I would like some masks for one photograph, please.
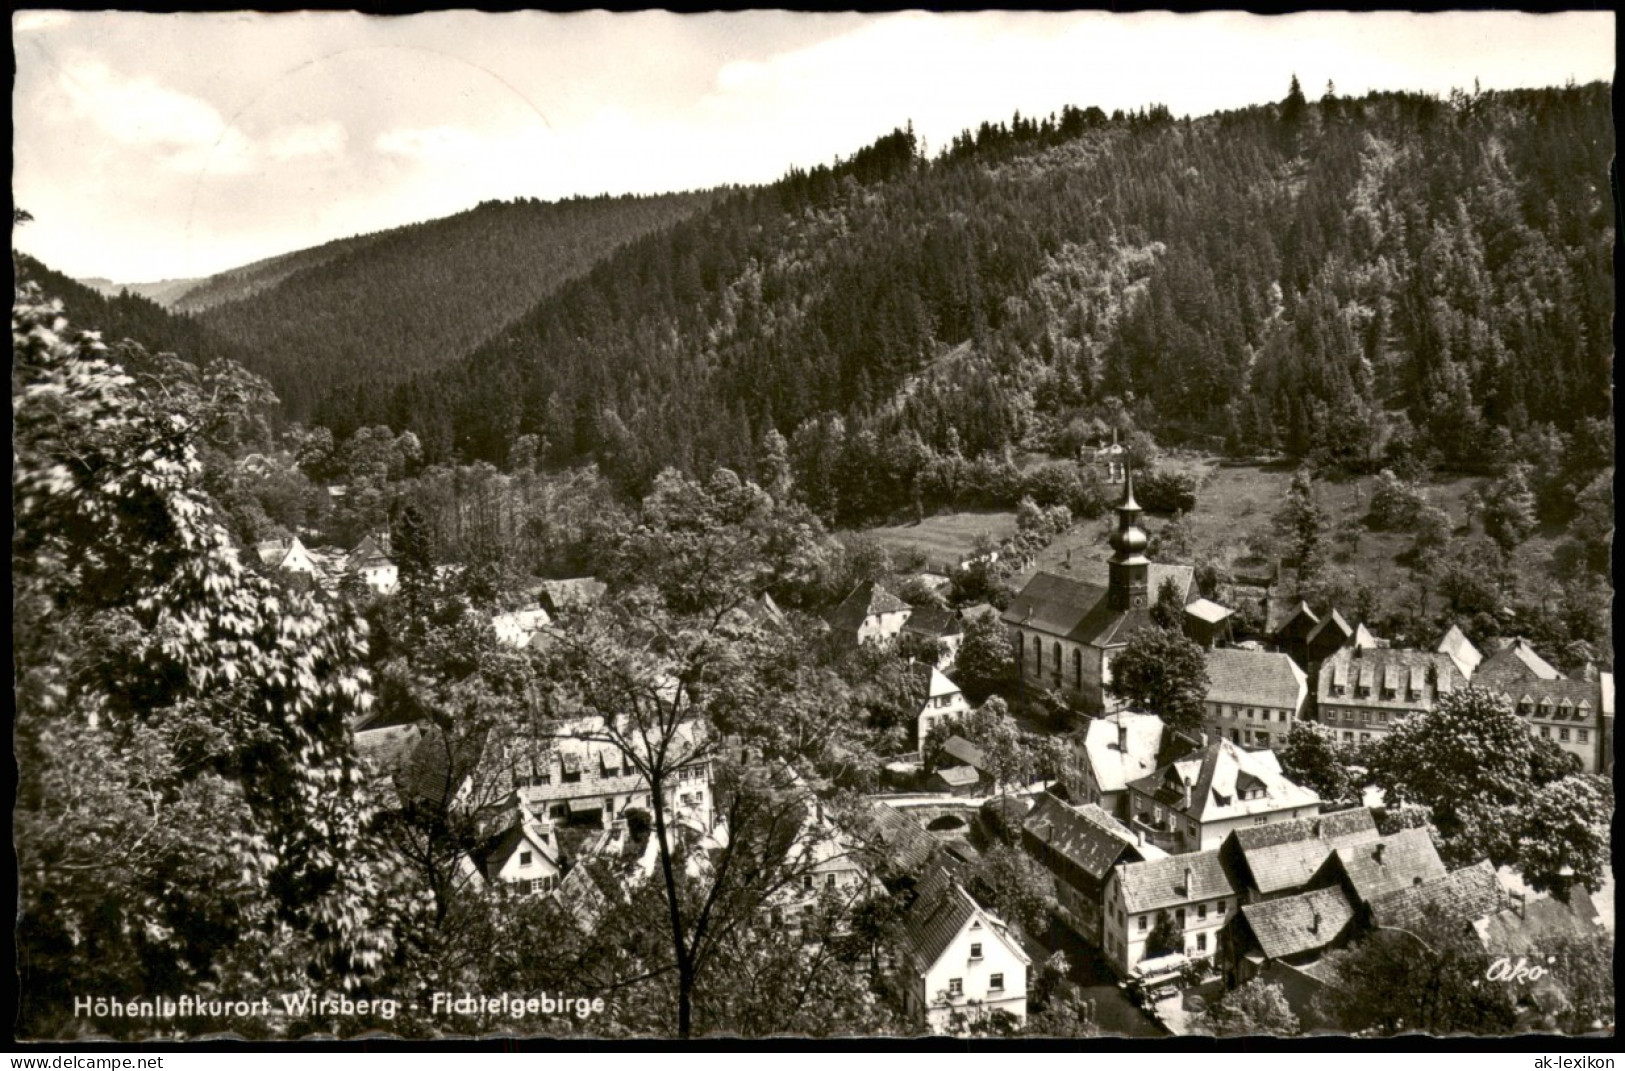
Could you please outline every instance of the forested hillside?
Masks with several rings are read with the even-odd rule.
[[[14,264],[20,279],[37,283],[48,296],[60,299],[75,317],[96,325],[105,341],[112,343],[125,339],[136,341],[150,351],[182,354],[199,365],[221,356],[245,364],[245,350],[191,317],[171,312],[150,298],[129,292],[122,292],[110,296],[54,270],[26,254],[15,253]]]
[[[788,436],[802,491],[817,509],[861,519],[819,498],[832,473],[861,467],[876,503],[951,499],[932,483],[935,460],[1020,448],[1074,450],[1076,427],[1113,396],[1160,439],[1251,453],[1280,451],[1358,469],[1405,457],[1446,469],[1486,471],[1501,446],[1542,422],[1561,432],[1610,410],[1613,223],[1607,173],[1614,146],[1608,89],[1604,84],[1501,93],[1304,98],[1295,85],[1282,103],[1181,122],[1159,107],[1126,116],[1076,109],[969,130],[934,161],[921,157],[911,131],[898,131],[848,160],[729,197],[686,223],[636,242],[553,295],[456,365],[406,382],[392,395],[350,393],[323,406],[336,431],[379,421],[417,432],[429,457],[505,461],[516,435],[537,433],[555,463],[593,457],[622,485],[638,490],[667,463],[701,473],[719,462],[750,472],[770,430]]]
[[[175,297],[172,306],[180,311],[197,312],[230,301],[244,299],[273,286],[300,270],[317,267],[339,257],[362,249],[382,237],[385,231],[326,242],[319,246],[271,257],[197,281],[192,287]]]
[[[338,389],[357,387],[362,405],[401,379],[464,353],[622,244],[680,220],[709,204],[714,194],[694,193],[653,197],[579,198],[561,202],[488,202],[459,215],[335,243],[234,272],[187,297],[184,307],[239,288],[252,291],[242,298],[211,305],[199,314],[199,320],[252,355],[244,363],[272,383],[293,417],[307,418],[318,399]],[[326,414],[337,431],[353,430],[340,411]]]

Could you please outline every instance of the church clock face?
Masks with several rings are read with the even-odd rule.
[[[1132,597],[1132,605],[1136,608],[1141,608],[1144,604],[1144,597],[1137,594]]]

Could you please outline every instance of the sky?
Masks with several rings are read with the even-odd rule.
[[[14,12],[14,200],[35,218],[14,232],[15,245],[70,275],[129,283],[197,277],[333,239],[453,214],[492,198],[648,193],[773,181],[791,168],[828,163],[911,121],[932,155],[965,128],[1022,115],[1047,115],[1067,104],[1111,110],[1163,103],[1181,117],[1282,99],[1294,73],[1312,99],[1333,79],[1341,96],[1388,88],[1446,94],[1454,87],[1496,89],[1613,79],[1614,13],[1316,13],[1287,16],[981,12],[636,14],[447,12],[385,18],[338,12],[177,14],[35,11]]]

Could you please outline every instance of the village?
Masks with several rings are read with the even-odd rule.
[[[1127,1034],[1201,1033],[1212,1028],[1202,1011],[1249,982],[1276,986],[1296,1022],[1317,1023],[1317,995],[1340,980],[1324,958],[1375,932],[1415,936],[1423,921],[1460,928],[1509,974],[1559,934],[1581,940],[1612,931],[1612,887],[1533,891],[1507,866],[1446,866],[1425,821],[1405,823],[1371,785],[1330,800],[1289,777],[1276,753],[1298,726],[1318,725],[1328,743],[1365,747],[1472,688],[1510,706],[1531,737],[1557,745],[1579,773],[1612,775],[1613,679],[1607,670],[1564,676],[1521,638],[1482,652],[1454,625],[1429,649],[1396,648],[1335,608],[1318,615],[1304,602],[1279,609],[1264,636],[1238,637],[1229,608],[1199,594],[1190,566],[1150,561],[1133,479],[1115,442],[1097,453],[1122,490],[1103,583],[1035,569],[1003,611],[984,603],[948,610],[938,601],[913,606],[877,582],[863,582],[816,623],[835,644],[906,653],[912,749],[887,763],[885,785],[843,829],[799,771],[735,740],[710,740],[701,721],[681,722],[663,794],[694,874],[729,836],[712,784],[716,760],[775,766],[801,798],[799,830],[788,849],[797,879],[771,897],[771,925],[793,927],[826,896],[851,905],[870,895],[901,891],[905,903],[895,975],[905,1014],[935,1033],[988,1032],[988,1023],[1022,1024],[1041,968],[1068,972],[1090,1016]],[[407,799],[464,807],[483,794],[480,849],[458,855],[457,880],[466,888],[549,898],[589,930],[611,900],[654,878],[659,846],[650,834],[650,765],[628,753],[627,734],[590,718],[557,731],[541,757],[518,758],[493,790],[430,723],[369,715],[352,724],[357,751]],[[979,711],[954,680],[967,631],[1007,635],[1014,675],[1007,699],[1031,713],[1035,693],[1061,714],[1040,724],[1057,762],[1009,766],[966,737]],[[1139,630],[1167,624],[1169,608],[1205,663],[1200,727],[1177,727],[1113,689],[1113,662]],[[375,534],[347,553],[283,538],[254,548],[263,566],[322,588],[391,596],[399,585],[386,534]],[[590,577],[534,583],[516,608],[489,616],[497,644],[516,650],[553,646],[607,591],[604,582]],[[1023,851],[1052,890],[1049,925],[1011,925],[973,892],[977,859],[1000,842]],[[765,593],[737,611],[750,626],[785,628],[786,613]],[[907,591],[946,589],[951,578],[931,571],[908,579]],[[1519,999],[1530,1023],[1539,1023],[1543,997],[1539,985]]]

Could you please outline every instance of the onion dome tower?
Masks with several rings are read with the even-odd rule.
[[[1114,553],[1109,562],[1108,606],[1114,611],[1123,612],[1133,609],[1144,608],[1148,605],[1149,561],[1144,553],[1148,544],[1147,533],[1138,525],[1141,509],[1134,498],[1132,469],[1126,474],[1124,499],[1118,508],[1119,523],[1110,540]]]

